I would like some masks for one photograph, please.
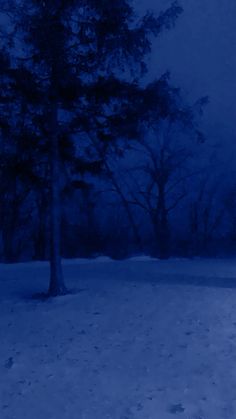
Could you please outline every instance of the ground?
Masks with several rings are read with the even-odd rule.
[[[31,298],[32,294],[47,290],[48,267],[46,263],[35,263],[0,266],[0,419],[201,419],[234,419],[236,415],[236,260],[178,260],[162,261],[146,258],[140,258],[123,261],[113,261],[103,258],[93,261],[80,260],[64,262],[64,271],[67,285],[77,292],[66,296],[44,301]]]

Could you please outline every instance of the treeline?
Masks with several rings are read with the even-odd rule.
[[[147,253],[164,258],[174,254],[179,255],[217,254],[223,247],[229,251],[235,247],[236,229],[234,181],[233,170],[225,170],[225,161],[213,143],[206,138],[201,129],[201,115],[207,105],[208,98],[197,98],[194,104],[187,103],[180,89],[172,85],[169,73],[146,84],[143,77],[148,73],[146,58],[151,51],[153,37],[173,27],[182,10],[176,1],[158,16],[148,13],[139,18],[128,0],[104,1],[22,0],[5,0],[1,9],[0,56],[0,194],[1,198],[0,217],[0,256],[2,261],[11,262],[29,259],[39,260],[49,259],[51,266],[49,294],[65,293],[60,257],[94,256],[103,253],[119,258],[139,253]]]

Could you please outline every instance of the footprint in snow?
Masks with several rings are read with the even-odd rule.
[[[14,363],[13,358],[14,357],[9,357],[6,361],[4,366],[6,367],[4,368],[11,369]]]
[[[174,404],[170,406],[168,410],[169,410],[170,413],[175,414],[181,413],[185,411],[185,409],[181,403],[177,404]]]

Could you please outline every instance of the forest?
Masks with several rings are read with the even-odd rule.
[[[153,41],[167,31],[174,31],[184,10],[178,2],[174,2],[157,15],[149,11],[141,14],[136,11],[135,6],[126,0],[109,1],[5,0],[1,2],[0,23],[0,204],[0,260],[7,263],[35,260],[51,260],[50,293],[64,293],[61,265],[61,258],[95,257],[103,254],[118,259],[144,254],[165,259],[171,256],[189,257],[234,255],[236,248],[236,180],[232,147],[224,147],[228,138],[209,138],[205,131],[204,116],[211,99],[207,92],[191,101],[181,85],[175,85],[170,69],[153,78],[149,75],[148,58],[153,52]]]

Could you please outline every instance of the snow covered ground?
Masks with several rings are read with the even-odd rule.
[[[0,265],[0,419],[208,419],[236,419],[236,260],[180,260],[160,261],[148,258],[135,258],[125,261],[112,261],[104,257],[94,261],[85,260],[65,261],[64,269],[67,285],[80,292],[66,296],[44,301],[30,298],[32,294],[45,291],[47,287],[48,267],[46,263],[33,263],[13,265]]]

